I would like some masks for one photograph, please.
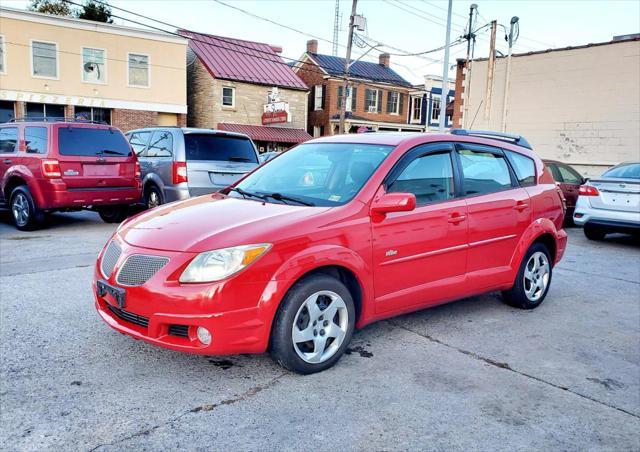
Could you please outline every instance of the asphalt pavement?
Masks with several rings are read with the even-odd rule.
[[[53,215],[49,228],[24,234],[12,228],[7,212],[0,213],[0,450],[465,450],[640,450],[640,242],[620,235],[598,243],[587,241],[579,229],[569,229],[569,246],[564,260],[555,268],[551,289],[543,306],[533,311],[516,310],[502,303],[497,294],[487,294],[373,324],[356,333],[347,355],[333,369],[310,376],[300,376],[281,369],[266,354],[219,357],[192,356],[163,349],[121,335],[104,324],[95,312],[91,290],[92,268],[98,253],[115,228],[89,212]]]

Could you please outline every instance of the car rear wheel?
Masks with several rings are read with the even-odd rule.
[[[102,220],[107,223],[119,223],[128,217],[129,210],[128,206],[115,205],[117,206],[106,206],[98,208],[98,212]]]
[[[351,339],[355,323],[355,309],[353,300],[349,291],[340,281],[328,275],[318,274],[303,279],[292,287],[283,300],[278,310],[272,331],[270,349],[272,357],[283,367],[301,374],[310,374],[324,370],[332,366],[340,359]]]
[[[44,221],[45,217],[44,213],[37,207],[31,194],[27,186],[23,185],[17,187],[11,192],[10,205],[12,216],[17,229],[25,231],[35,230],[41,226]]]
[[[151,209],[159,206],[164,203],[161,191],[156,185],[152,185],[147,188],[145,196],[145,202],[147,209]]]
[[[597,241],[603,240],[607,234],[603,229],[587,224],[584,227],[583,232],[587,239]]]
[[[552,261],[547,247],[541,243],[534,243],[529,249],[521,263],[514,285],[509,291],[503,291],[502,295],[505,302],[512,306],[524,309],[533,309],[537,307],[544,301],[550,286],[552,275]]]

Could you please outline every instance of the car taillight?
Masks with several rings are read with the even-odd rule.
[[[136,161],[135,164],[135,176],[136,178],[140,178],[141,176],[141,169],[139,161]]]
[[[182,182],[187,182],[187,169],[186,162],[179,162],[173,161],[173,184],[184,183]]]
[[[53,159],[49,160],[42,160],[42,170],[44,177],[55,178],[61,177],[61,171],[60,166],[58,161]]]
[[[597,188],[592,186],[586,185],[581,185],[579,188],[579,195],[582,196],[599,196],[599,192]]]

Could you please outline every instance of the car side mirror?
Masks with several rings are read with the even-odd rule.
[[[373,200],[371,208],[372,213],[383,214],[381,215],[394,212],[405,212],[414,210],[416,206],[416,198],[414,194],[410,193],[386,193]]]

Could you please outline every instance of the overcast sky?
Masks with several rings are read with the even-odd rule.
[[[330,54],[336,0],[179,0],[112,0],[111,4],[179,27],[218,35],[265,42],[284,47],[283,56],[298,59],[306,47],[307,34],[324,39],[319,42],[319,52]],[[520,37],[514,47],[514,52],[521,52],[607,41],[616,35],[640,32],[640,0],[476,0],[479,12],[478,27],[494,19],[508,28],[512,16],[520,17]],[[380,48],[393,53],[415,53],[437,48],[445,43],[446,0],[358,0],[358,12],[367,18],[367,30],[363,34],[370,43],[381,43],[401,50],[384,47]],[[424,74],[442,75],[443,51],[420,57],[391,55],[392,67],[411,82],[420,83]],[[471,1],[453,0],[452,41],[463,34]],[[341,25],[339,55],[344,56],[347,37],[346,31],[352,0],[340,0]],[[486,56],[488,52],[488,32],[479,33],[475,56]],[[223,2],[303,32],[299,33],[251,16],[222,4]],[[451,49],[451,64],[466,54],[466,46],[462,44]],[[29,2],[24,0],[1,0],[3,6],[25,8]],[[506,53],[505,32],[498,28],[498,49]],[[144,20],[113,8],[113,15]],[[365,59],[375,61],[380,50],[372,49]],[[355,46],[353,51],[356,57],[368,49]],[[117,23],[131,24],[116,18]],[[158,27],[169,28],[156,23]]]

